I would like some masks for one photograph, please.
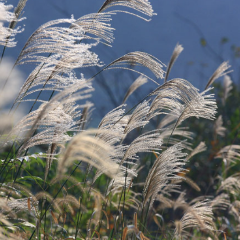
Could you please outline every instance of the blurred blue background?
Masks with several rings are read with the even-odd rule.
[[[229,61],[234,71],[231,75],[233,81],[236,83],[240,82],[240,69],[239,65],[240,45],[240,33],[239,28],[240,16],[239,12],[240,6],[239,0],[161,0],[151,0],[154,11],[157,15],[153,17],[151,21],[147,22],[133,16],[122,13],[113,16],[112,26],[116,29],[114,32],[115,39],[111,48],[103,45],[99,45],[94,49],[102,61],[107,64],[130,51],[144,51],[151,54],[160,59],[163,63],[167,64],[174,48],[177,43],[182,45],[184,49],[174,66],[170,74],[170,78],[184,78],[188,80],[198,88],[203,89],[211,75],[220,64],[224,61]],[[16,37],[18,42],[17,47],[6,50],[6,56],[16,59],[22,48],[29,37],[39,26],[50,20],[61,18],[70,18],[73,13],[75,19],[89,13],[97,12],[105,0],[28,0],[23,16],[28,18],[19,24],[24,25],[25,31]],[[122,98],[126,90],[138,75],[130,73],[124,73],[111,71],[105,72],[95,80],[96,93],[93,101],[95,102],[97,111],[100,116],[111,109],[117,104],[121,103]],[[132,99],[133,102],[138,100],[154,87],[152,83],[142,86],[136,96],[136,100]],[[26,78],[34,66],[22,65],[18,68],[24,72]],[[90,77],[99,70],[95,68],[84,71],[85,77]],[[17,0],[10,0],[6,3],[16,6],[18,2]],[[101,84],[104,78],[105,87]],[[112,96],[109,97],[109,91],[112,91]]]

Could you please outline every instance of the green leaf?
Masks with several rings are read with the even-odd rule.
[[[29,181],[27,180],[34,181],[38,181],[43,182],[45,181],[41,178],[37,176],[23,176],[25,177],[18,178],[17,181]]]

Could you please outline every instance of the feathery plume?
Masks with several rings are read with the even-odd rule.
[[[75,25],[75,24],[81,27],[84,31],[85,36],[83,37],[90,39],[94,39],[95,41],[99,41],[105,44],[106,45],[110,46],[114,39],[113,34],[113,30],[114,30],[108,22],[112,21],[111,16],[115,14],[115,12],[106,12],[102,13],[98,12],[100,13],[94,13],[86,15],[76,20],[76,21],[73,26],[69,27],[74,29]],[[101,41],[104,40],[103,42]]]
[[[223,122],[222,115],[220,115],[217,119],[214,124],[214,130],[215,134],[223,137],[225,136],[226,129],[227,128],[223,127]]]
[[[176,47],[175,47],[173,52],[169,63],[166,71],[164,82],[166,82],[168,78],[169,74],[174,63],[177,59],[180,54],[183,50],[183,49],[182,45],[177,44]]]
[[[71,69],[81,67],[100,65],[98,57],[95,53],[89,51],[90,48],[97,45],[98,41],[94,43],[88,44],[76,44],[77,42],[89,37],[85,35],[85,31],[83,27],[81,27],[79,23],[76,25],[76,20],[72,18],[73,19],[62,19],[54,20],[44,24],[36,30],[28,40],[20,54],[17,60],[17,64],[31,63],[42,63],[55,64],[55,71],[59,72],[65,69]],[[72,27],[63,27],[59,24],[68,24]],[[49,54],[54,55],[49,59]]]
[[[112,145],[118,143],[123,140],[126,136],[126,133],[124,132],[129,120],[130,115],[129,117],[128,115],[124,116],[125,110],[123,107],[126,105],[120,105],[120,106],[114,109],[105,115],[101,121],[98,127],[98,129],[102,130],[106,130],[108,131],[104,131],[98,135],[98,137],[112,144]],[[112,132],[116,133],[115,135],[110,133]]]
[[[153,166],[150,170],[146,179],[144,188],[143,192],[144,196],[144,201],[143,205],[145,205],[147,201],[151,198],[151,205],[160,191],[164,188],[169,184],[170,180],[180,178],[182,177],[177,176],[177,172],[178,173],[183,171],[183,168],[182,168],[185,163],[186,159],[185,158],[186,154],[182,152],[183,147],[181,143],[178,143],[164,151],[155,161]]]
[[[213,94],[206,94],[209,89],[199,93],[198,89],[192,86],[190,83],[183,79],[174,79],[167,82],[155,90],[151,95],[157,95],[153,101],[150,108],[148,119],[150,119],[158,115],[172,114],[177,116],[177,120],[173,129],[174,130],[181,122],[190,117],[205,118],[210,120],[214,119],[217,107],[215,99],[213,98]]]
[[[226,191],[229,193],[231,193],[233,195],[238,196],[240,191],[240,176],[238,174],[234,174],[236,175],[233,175],[227,178],[223,181],[222,181],[220,186],[217,191],[217,192]]]
[[[201,191],[200,187],[196,184],[198,183],[196,183],[191,179],[188,177],[184,175],[183,180],[185,182],[194,189],[199,192]]]
[[[60,213],[62,213],[62,210],[58,204],[58,202],[48,193],[44,191],[40,191],[42,192],[38,192],[35,196],[36,199],[38,200],[42,199],[46,199],[48,202],[52,202],[51,203],[56,210]]]
[[[207,148],[205,142],[200,142],[198,146],[194,149],[193,150],[189,155],[188,154],[187,160],[191,159],[193,156],[204,151],[206,151]]]
[[[144,52],[137,51],[133,52],[130,52],[108,64],[104,69],[113,69],[118,68],[123,69],[127,69],[136,72],[138,71],[123,66],[126,64],[129,64],[135,66],[141,65],[146,67],[147,68],[152,71],[155,76],[162,79],[164,76],[165,71],[161,68],[165,67],[165,63],[164,65],[160,60],[153,56]],[[142,75],[146,77],[155,83],[158,84],[157,82],[149,77],[144,75],[140,73]]]
[[[72,206],[76,208],[80,208],[80,206],[82,210],[86,211],[86,209],[83,205],[82,206],[79,202],[74,196],[70,195],[67,195],[62,198],[57,198],[55,201],[56,204],[60,206],[64,206],[63,205],[67,207],[71,213],[72,214],[74,214],[74,210],[73,210]]]
[[[13,129],[12,134],[18,133],[16,134],[27,132],[24,142],[19,151],[21,155],[21,151],[37,144],[64,143],[63,142],[70,140],[70,136],[67,133],[67,131],[73,131],[79,129],[79,123],[80,109],[85,107],[90,103],[86,103],[75,105],[75,102],[79,100],[83,100],[91,96],[90,94],[94,89],[90,87],[91,82],[81,81],[68,88],[54,96],[49,102],[42,104],[40,108],[30,113],[20,121],[18,125]],[[33,136],[37,128],[41,129],[41,132],[34,136]],[[63,118],[59,118],[60,115]]]
[[[223,62],[217,69],[210,78],[205,88],[205,91],[214,81],[222,76],[223,76],[229,73],[230,72],[232,71],[227,71],[231,66],[227,63],[229,62]]]
[[[175,210],[179,208],[181,208],[185,211],[189,208],[189,204],[187,203],[185,198],[186,194],[185,190],[184,192],[181,192],[178,197],[173,203],[173,209]]]
[[[3,240],[12,240],[16,239],[16,235],[14,234],[15,228],[14,230],[13,225],[9,220],[9,216],[5,216],[2,212],[10,210],[5,199],[1,198],[0,199],[0,220],[1,224],[0,229],[0,238]],[[9,231],[9,229],[13,230],[13,233]]]
[[[140,75],[133,83],[129,88],[127,92],[124,97],[123,102],[124,103],[125,103],[129,96],[137,89],[141,86],[148,82],[147,78]]]
[[[208,200],[202,200],[204,201],[199,201],[193,205],[188,207],[186,212],[177,225],[175,231],[175,237],[178,239],[186,239],[184,235],[186,234],[186,233],[185,229],[190,228],[199,228],[202,230],[206,230],[213,231],[215,228],[213,221],[213,215],[211,206],[211,202]]]
[[[154,12],[150,3],[148,0],[106,0],[101,7],[98,12],[102,12],[111,7],[118,6],[122,6],[131,8],[141,13],[150,17],[150,19],[147,19],[137,14],[134,14],[129,12],[118,10],[118,12],[123,12],[128,13],[143,19],[147,21],[151,20],[151,18],[153,15],[157,15]]]
[[[141,152],[143,153],[155,151],[159,151],[161,150],[162,140],[160,137],[160,133],[156,131],[150,131],[148,132],[143,134],[139,136],[135,139],[133,141],[129,146],[124,155],[123,159],[121,160],[121,164],[123,164],[127,159],[131,159],[132,161],[136,161],[138,158],[136,154]]]
[[[224,76],[223,85],[224,93],[222,98],[222,102],[224,106],[226,103],[227,98],[231,95],[230,92],[232,90],[233,86],[232,87],[232,82],[231,78],[227,75]]]
[[[138,105],[133,112],[129,117],[126,128],[125,128],[124,132],[127,134],[133,130],[139,127],[144,127],[149,122],[146,117],[149,111],[149,101],[145,101],[139,104]]]
[[[78,119],[80,115],[80,110],[74,103],[74,102],[66,104],[62,104],[59,102],[53,102],[49,108],[48,107],[48,112],[41,116],[34,129],[38,129],[41,131],[36,134],[29,139],[27,141],[19,150],[19,152],[26,149],[37,145],[46,144],[61,144],[67,142],[72,138],[66,133],[69,131],[78,131],[79,122],[75,119]],[[23,133],[30,131],[32,126],[43,110],[46,105],[45,103],[40,106],[38,110],[32,112],[22,119],[17,126],[13,129],[13,133],[21,133],[20,137]]]
[[[115,150],[114,147],[109,144],[101,139],[93,135],[103,132],[103,131],[97,130],[87,130],[76,135],[69,144],[67,148],[59,160],[58,169],[58,175],[64,174],[67,168],[73,161],[77,160],[86,162],[100,170],[109,176],[114,178],[119,171],[119,165],[111,160],[111,156],[113,155]]]
[[[216,158],[223,158],[223,159],[225,163],[225,164],[236,163],[236,161],[240,159],[240,145],[228,145],[230,146],[226,146],[220,150],[217,154]]]
[[[54,76],[52,74],[54,71],[55,65],[45,63],[44,65],[40,65],[36,67],[28,77],[27,79],[21,88],[17,98],[16,97],[15,104],[16,102],[27,101],[36,101],[36,99],[29,99],[31,94],[45,90],[45,91],[49,91],[60,92],[69,87],[73,86],[75,83],[86,82],[86,80],[83,75],[84,74],[81,74],[81,78],[77,78],[76,74],[73,70],[67,71],[63,73],[55,72]],[[39,99],[37,100],[43,102],[41,101],[43,100]]]
[[[214,212],[215,209],[216,210],[226,210],[231,206],[230,199],[228,194],[223,193],[214,198],[211,202],[211,206]]]

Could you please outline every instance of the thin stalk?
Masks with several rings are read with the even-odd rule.
[[[147,222],[147,218],[150,207],[151,200],[150,198],[148,205],[145,216],[143,227],[143,232],[144,234],[145,230],[146,226],[145,228]]]
[[[123,190],[123,195],[124,193],[123,199],[124,197],[123,202],[123,211],[122,226],[122,231],[124,229],[124,225],[125,211],[125,206],[126,192],[127,178],[127,170],[128,164],[126,164],[125,179],[125,184]],[[122,235],[121,233],[121,237],[122,239]],[[122,232],[123,234],[123,231]]]
[[[81,211],[82,198],[80,198],[80,206],[78,211],[77,222],[76,226],[75,239],[77,239],[78,229],[79,224],[80,220],[79,215],[80,217],[80,211],[81,213],[80,209]]]

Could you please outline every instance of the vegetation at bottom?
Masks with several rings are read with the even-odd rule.
[[[111,26],[111,19],[117,14],[131,14],[146,21],[150,20],[155,14],[149,0],[106,0],[98,12],[77,18],[53,20],[41,26],[31,35],[14,63],[6,59],[5,54],[7,48],[16,46],[15,36],[22,31],[20,21],[26,21],[22,16],[27,0],[20,0],[14,10],[4,1],[0,1],[0,43],[2,47],[2,56],[0,62],[0,105],[1,109],[0,122],[0,158],[0,239],[139,239],[144,240],[153,239],[172,240],[195,239],[238,239],[240,228],[240,164],[240,112],[239,108],[240,94],[236,86],[231,79],[231,70],[228,62],[223,62],[210,77],[203,92],[199,90],[186,80],[178,78],[169,79],[169,73],[183,49],[181,45],[177,44],[167,65],[148,53],[138,51],[127,53],[104,66],[93,49],[97,46],[106,45],[111,46],[114,30]],[[132,76],[138,75],[122,98],[122,103],[104,116],[96,129],[89,128],[90,120],[94,117],[96,110],[90,100],[94,93],[93,82],[97,76],[111,69],[133,72]],[[142,87],[152,81],[156,87],[135,105],[131,104],[131,97]],[[34,63],[35,66],[21,87],[19,84],[20,71],[15,69],[18,65]],[[86,79],[83,73],[77,74],[85,69],[97,67],[102,69]],[[21,107],[26,101],[32,103],[27,115],[21,115]],[[215,82],[220,77],[222,82]],[[12,108],[6,110],[10,103]]]

